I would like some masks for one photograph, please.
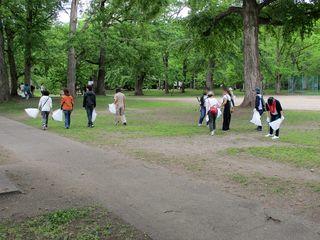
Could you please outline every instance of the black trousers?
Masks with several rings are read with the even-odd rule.
[[[264,111],[262,110],[258,110],[258,111],[261,117],[263,115]],[[258,130],[262,130],[262,126],[258,126],[257,128]]]
[[[280,114],[276,115],[272,115],[271,113],[271,117],[270,122],[276,121],[276,120],[281,118],[281,115]],[[278,129],[277,131],[276,129],[275,136],[279,137],[280,129]],[[274,131],[270,126],[270,131],[268,132],[272,135]]]
[[[230,107],[225,107],[224,111],[223,112],[223,125],[222,130],[225,131],[226,131],[230,129],[231,115]]]

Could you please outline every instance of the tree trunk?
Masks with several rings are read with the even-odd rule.
[[[208,63],[208,70],[206,80],[206,88],[211,91],[212,89],[213,91],[213,75],[215,64],[215,63],[212,57],[210,57]]]
[[[261,84],[260,61],[259,57],[258,36],[259,27],[258,23],[259,7],[256,0],[244,0],[243,11],[244,40],[244,73],[245,91],[245,95],[244,100],[241,105],[243,107],[254,106],[255,102],[255,94],[254,90],[258,87],[261,88]]]
[[[3,22],[1,18],[0,19],[0,102],[7,101],[9,98],[10,93],[9,90],[9,83],[7,75],[7,71],[5,59],[4,50],[4,41]],[[2,4],[2,0],[0,0],[0,5]]]
[[[165,94],[169,94],[169,84],[168,80],[169,80],[168,74],[169,62],[169,56],[168,52],[166,52],[163,57],[164,70],[164,74],[165,80],[164,82]]]
[[[136,79],[135,86],[135,96],[142,96],[143,94],[143,84],[146,74],[147,73],[141,72]]]
[[[68,61],[67,84],[71,95],[74,96],[76,95],[76,53],[75,49],[73,45],[73,39],[76,33],[77,25],[77,12],[79,1],[80,0],[72,0],[71,6],[71,10],[69,28],[69,36],[70,46],[68,52]]]
[[[105,86],[106,66],[106,51],[105,47],[101,47],[100,49],[99,66],[98,76],[97,83],[96,94],[101,95],[105,95]]]
[[[186,67],[188,67],[187,63],[187,59],[184,59],[183,64],[183,80],[181,86],[181,93],[185,93],[185,84],[187,80],[187,72],[188,68]]]
[[[11,89],[11,96],[17,96],[18,94],[17,90],[18,88],[18,77],[16,64],[14,52],[14,32],[8,27],[5,28],[7,39],[7,51],[9,67],[10,71]]]
[[[103,35],[104,38],[101,44],[100,50],[99,63],[98,78],[97,83],[96,94],[101,95],[105,95],[105,86],[106,66],[106,49],[104,45],[104,41],[106,37],[107,37],[105,33],[106,29],[106,24],[105,20],[102,20],[101,27],[102,27]],[[105,6],[106,0],[102,0],[100,4],[100,11],[103,12],[105,8]]]
[[[276,94],[280,94],[281,92],[281,82],[282,76],[281,74],[277,72],[276,74],[276,78],[275,91]]]
[[[27,24],[24,40],[25,49],[24,50],[24,82],[30,85],[31,83],[32,60],[32,38],[33,18],[32,3],[29,1],[27,1],[27,5],[26,10],[27,14],[26,17],[26,26]]]

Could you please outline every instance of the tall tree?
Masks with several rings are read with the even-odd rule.
[[[10,92],[9,91],[9,83],[7,75],[7,71],[5,58],[4,45],[4,38],[3,19],[3,12],[1,8],[0,11],[0,102],[5,101],[9,99]],[[2,0],[0,0],[0,8],[2,4]]]
[[[72,0],[71,5],[70,19],[69,28],[69,40],[68,59],[67,81],[68,88],[70,92],[71,95],[74,96],[76,95],[76,66],[77,62],[76,57],[76,51],[74,45],[74,38],[76,34],[77,26],[77,15],[79,0]]]
[[[8,61],[10,72],[11,92],[11,96],[16,96],[18,95],[17,91],[18,87],[18,78],[17,67],[15,58],[14,45],[15,31],[12,26],[8,21],[6,21],[5,32],[6,32],[7,44],[7,51]]]
[[[313,20],[320,17],[320,1],[304,1],[276,0],[264,0],[260,1],[254,0],[241,0],[242,4],[232,3],[230,7],[225,11],[223,11],[213,17],[211,21],[211,27],[205,31],[205,35],[210,34],[213,29],[222,21],[230,15],[235,14],[242,16],[243,26],[243,40],[244,47],[243,51],[244,55],[244,75],[245,97],[242,106],[253,106],[255,97],[254,88],[262,86],[261,82],[260,63],[258,38],[259,30],[259,25],[262,24],[287,25],[289,30],[300,27],[301,32],[308,31],[313,24]]]

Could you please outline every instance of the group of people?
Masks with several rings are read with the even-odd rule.
[[[216,99],[213,92],[206,89],[200,99],[198,99],[200,106],[200,116],[198,126],[201,126],[206,118],[206,124],[210,130],[210,134],[213,136],[215,134],[216,126],[216,119],[221,115],[223,116],[222,131],[230,131],[231,116],[234,111],[235,105],[235,97],[231,88],[222,87],[223,94],[221,103]],[[267,121],[268,123],[273,122],[284,117],[282,107],[279,101],[273,97],[269,97],[266,104],[259,88],[255,88],[255,93],[256,91],[255,110],[262,116],[267,110],[268,114]],[[273,128],[270,125],[269,129],[269,133],[265,137],[272,137],[273,140],[279,139],[280,130],[278,129],[274,132]],[[257,131],[262,131],[262,124],[257,127]]]
[[[27,83],[21,83],[18,89],[18,94],[19,96],[28,100],[30,98],[34,96],[35,87],[34,86]]]
[[[93,118],[94,109],[96,108],[96,96],[93,90],[92,85],[88,85],[85,92],[83,96],[83,107],[86,111],[88,122],[87,127],[92,128],[94,127]],[[64,89],[61,95],[60,108],[63,112],[65,117],[65,128],[69,130],[71,123],[71,114],[74,109],[75,102],[68,89]],[[52,110],[53,106],[49,91],[43,89],[42,96],[39,101],[38,108],[41,112],[42,120],[42,129],[47,131],[48,125],[49,115]],[[115,124],[118,125],[121,121],[123,125],[127,125],[126,118],[125,119],[126,97],[122,92],[120,88],[117,88],[114,97],[114,103],[116,111],[115,118]]]
[[[235,104],[235,97],[233,93],[231,88],[222,87],[223,92],[222,103],[220,103],[215,97],[213,92],[206,89],[203,94],[199,100],[200,106],[200,116],[198,126],[202,126],[205,119],[208,126],[210,130],[211,135],[215,135],[216,125],[216,120],[220,115],[223,110],[223,118],[222,131],[230,131],[231,116],[234,110]]]

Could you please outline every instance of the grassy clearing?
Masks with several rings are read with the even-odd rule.
[[[197,135],[208,135],[208,129],[204,127],[200,128],[197,126],[198,114],[199,116],[197,103],[192,104],[180,102],[143,100],[132,97],[128,97],[128,108],[126,114],[128,121],[128,126],[114,126],[114,116],[107,112],[107,105],[112,102],[112,97],[97,97],[97,104],[98,117],[94,129],[89,129],[85,127],[87,122],[85,112],[82,108],[82,98],[77,98],[76,109],[72,114],[71,125],[71,129],[65,131],[63,123],[51,121],[49,123],[49,131],[84,142],[99,145],[112,145],[125,143],[126,139],[152,137],[191,137]],[[319,124],[320,112],[304,111],[286,111],[286,119],[281,130],[281,142],[285,142],[293,145],[289,146],[253,147],[245,149],[229,149],[228,152],[234,155],[240,154],[267,158],[276,161],[291,163],[297,166],[308,167],[320,167],[319,152],[320,133]],[[20,100],[16,100],[6,103],[0,105],[0,110],[1,114],[20,121],[40,129],[41,119],[29,119],[24,112],[24,108],[37,106],[38,99],[31,99],[30,101]],[[251,110],[238,108],[232,116],[231,129],[230,134],[243,137],[249,134],[254,134],[254,126],[248,122],[252,114]],[[222,118],[217,120],[217,138],[223,134],[220,130]],[[54,109],[59,108],[59,98],[54,98]],[[191,164],[186,168],[197,169],[191,161],[186,165]],[[260,141],[271,141],[261,136]],[[180,165],[185,165],[182,158]],[[265,122],[264,131],[267,128]]]
[[[143,240],[150,239],[147,235],[140,232],[131,226],[122,222],[122,221],[111,214],[100,208],[89,207],[87,208],[62,210],[33,218],[26,219],[21,221],[13,222],[12,221],[0,223],[0,240],[7,240],[42,239],[52,240],[61,239],[93,240],[105,240],[109,239],[116,240],[121,240],[125,239],[132,240]]]
[[[285,180],[279,177],[266,177],[259,173],[257,173],[250,175],[246,175],[239,173],[233,173],[231,174],[227,174],[227,177],[232,181],[244,187],[252,190],[255,192],[260,192],[268,194],[285,195],[289,195],[296,194],[300,190],[305,189],[308,191],[315,193],[320,193],[320,183],[316,182],[308,182],[300,183],[295,181],[289,180]]]
[[[270,147],[260,147],[238,148],[230,148],[226,151],[230,154],[235,156],[239,154],[248,154],[258,158],[264,158],[286,163],[292,164],[298,167],[320,167],[320,149],[315,147],[303,147],[287,146],[289,147],[283,146],[272,146]]]

